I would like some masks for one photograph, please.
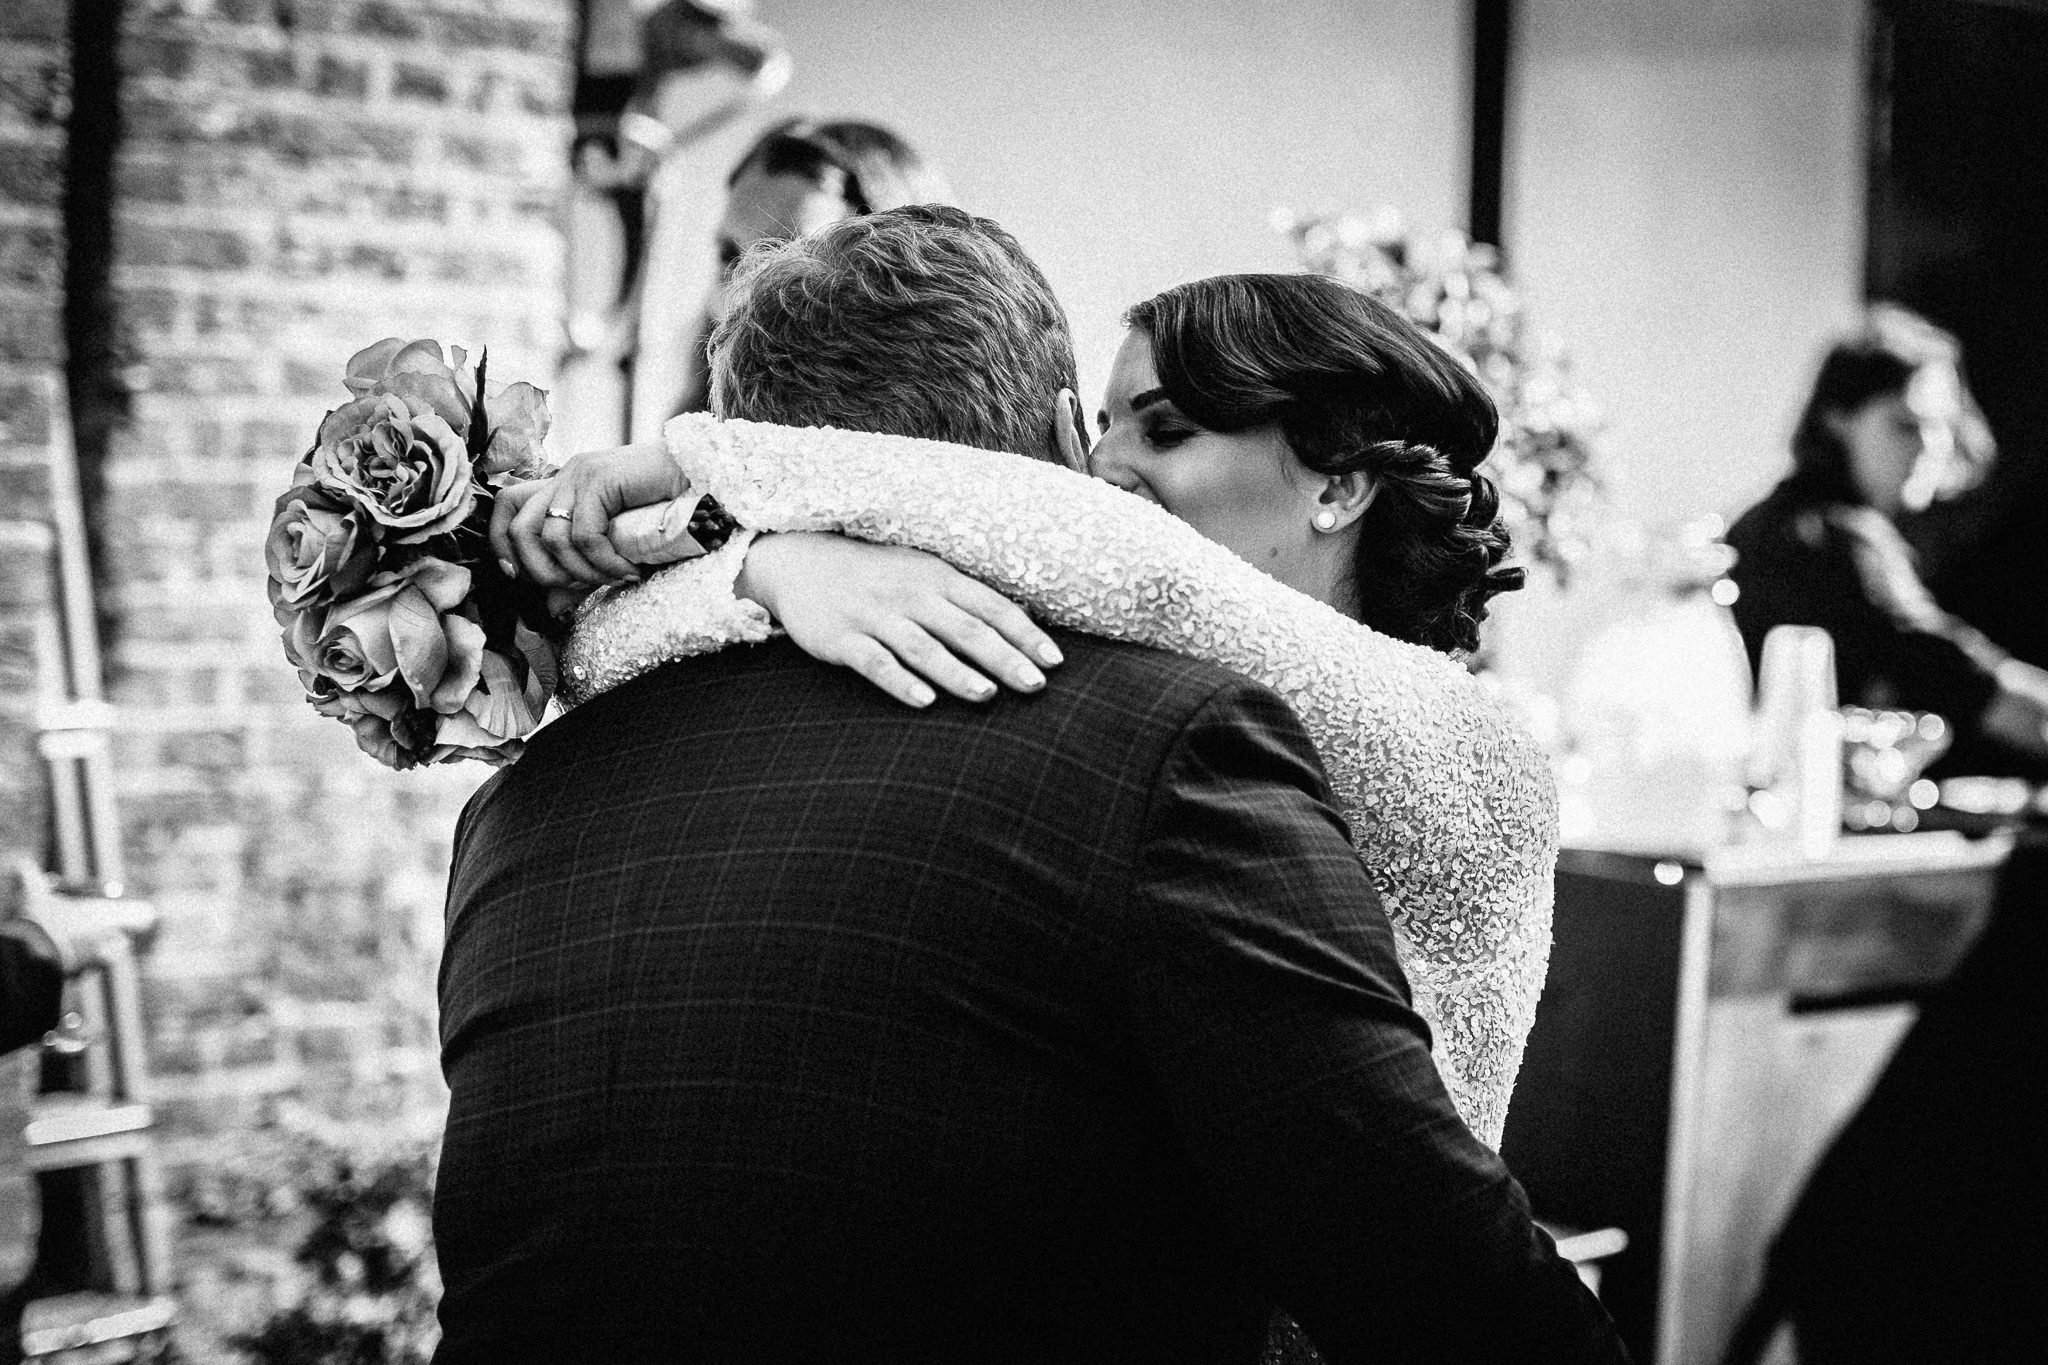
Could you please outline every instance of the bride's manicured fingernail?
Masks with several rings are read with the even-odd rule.
[[[1046,666],[1059,666],[1063,661],[1063,653],[1049,641],[1039,646],[1036,652],[1039,662]]]
[[[509,578],[517,578],[517,566],[509,559],[499,559],[497,563],[504,575]]]
[[[1016,686],[1023,690],[1037,690],[1044,687],[1046,680],[1043,674],[1036,669],[1026,666],[1016,670]]]

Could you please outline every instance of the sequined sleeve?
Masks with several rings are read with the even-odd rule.
[[[561,701],[573,707],[665,662],[710,652],[735,644],[760,642],[774,633],[768,613],[756,603],[736,596],[733,587],[755,533],[741,530],[714,552],[661,569],[637,587],[599,590],[580,606],[561,660]]]
[[[907,438],[727,422],[694,413],[672,420],[664,435],[686,476],[754,530],[826,530],[929,551],[986,581],[1048,621],[1210,660],[1271,685],[1292,703],[1316,741],[1355,839],[1395,926],[1418,1007],[1434,1028],[1438,1064],[1461,1112],[1482,1139],[1496,1145],[1546,965],[1557,832],[1554,786],[1545,757],[1482,684],[1446,655],[1388,639],[1272,579],[1156,507],[1100,481],[1039,461]],[[621,598],[597,634],[644,656],[666,609],[647,592]],[[630,661],[612,657],[609,672],[630,671]]]

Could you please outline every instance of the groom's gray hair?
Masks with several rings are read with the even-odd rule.
[[[846,219],[744,257],[727,290],[727,312],[710,339],[712,411],[720,416],[797,425],[825,425],[932,439],[1056,459],[1052,435],[1059,389],[1077,387],[1074,351],[1067,320],[1043,275],[1010,235],[993,222],[947,206],[917,205]]]

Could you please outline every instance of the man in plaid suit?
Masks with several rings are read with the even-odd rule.
[[[1531,1221],[1519,1186],[1458,1120],[1431,1062],[1384,917],[1299,722],[1272,692],[1213,665],[1063,633],[1064,666],[1044,692],[914,710],[782,641],[667,665],[574,710],[472,799],[457,833],[441,994],[450,1115],[435,1216],[445,1290],[440,1361],[1258,1362],[1274,1312],[1293,1314],[1330,1361],[1622,1360],[1606,1316]],[[955,210],[921,207],[850,220],[779,249],[744,275],[729,326],[783,334],[790,364],[718,379],[727,415],[788,422],[885,412],[896,431],[1043,451],[1074,367],[1064,319],[1042,277],[1001,229]]]

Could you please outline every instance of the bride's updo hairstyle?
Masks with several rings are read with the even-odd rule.
[[[1495,486],[1477,467],[1491,451],[1499,427],[1495,407],[1476,379],[1418,328],[1382,304],[1333,279],[1316,274],[1243,274],[1214,277],[1175,287],[1129,310],[1126,323],[1148,334],[1164,393],[1190,421],[1223,434],[1274,424],[1302,464],[1319,475],[1368,474],[1379,491],[1358,524],[1353,606],[1360,620],[1383,634],[1444,651],[1475,650],[1490,596],[1522,587],[1523,570],[1501,564],[1510,547]]]

